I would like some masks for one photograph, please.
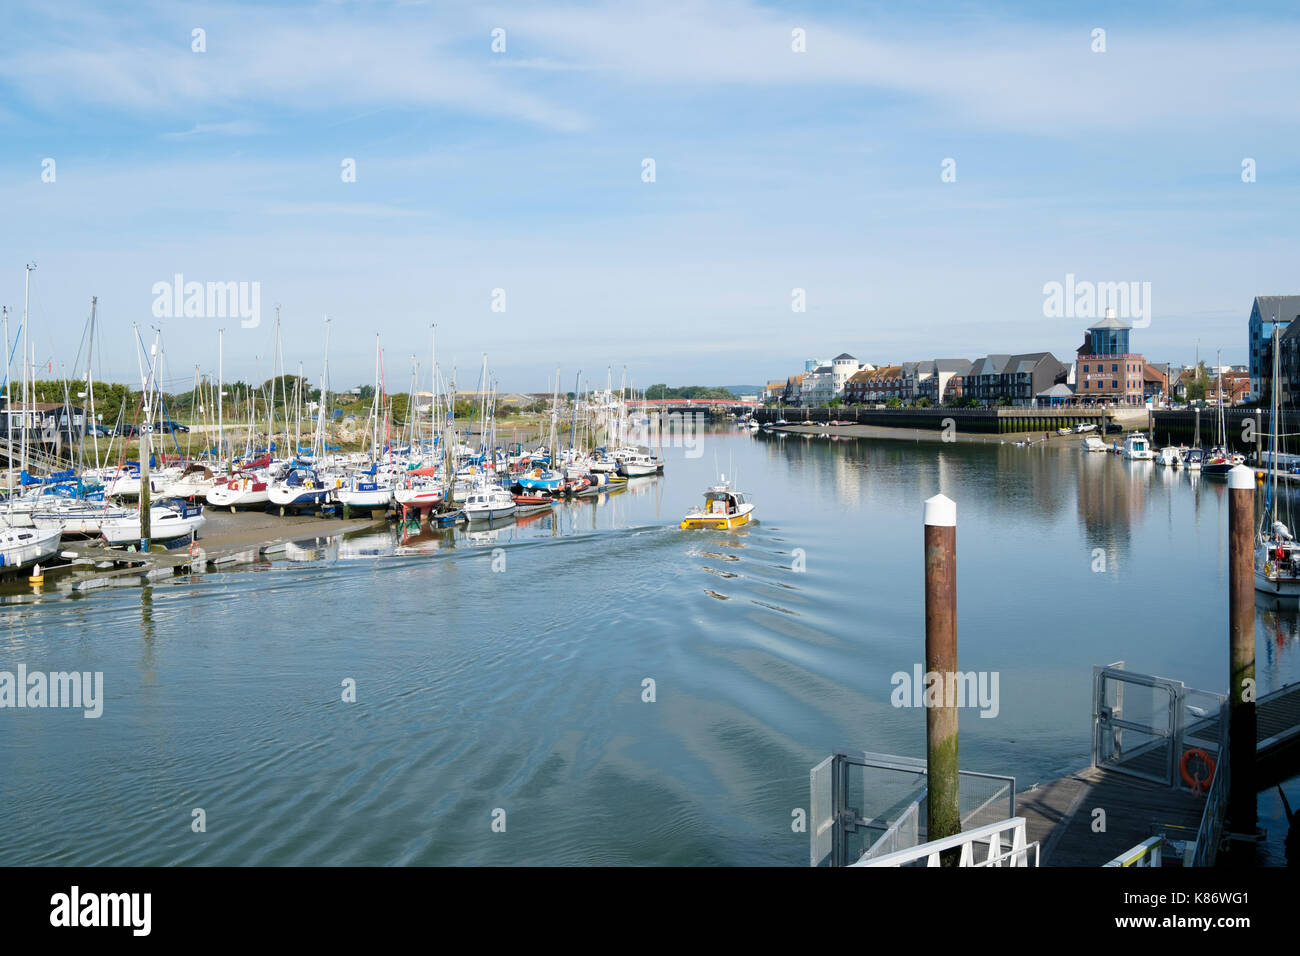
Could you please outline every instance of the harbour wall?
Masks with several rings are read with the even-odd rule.
[[[783,417],[789,425],[798,425],[805,421],[825,423],[833,420],[880,427],[926,430],[939,432],[952,427],[959,431],[992,434],[1014,434],[1050,431],[1083,423],[1094,423],[1100,428],[1115,417],[1115,409],[1098,410],[1065,408],[1058,409],[996,408],[876,408],[864,406],[844,406],[827,408],[779,407],[755,409],[753,417],[761,423],[773,423]]]

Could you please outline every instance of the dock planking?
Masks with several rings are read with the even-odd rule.
[[[1187,839],[1195,839],[1206,797],[1111,771],[1089,767],[1046,785],[1017,795],[1017,814],[1025,818],[1029,841],[1040,841],[1042,866],[1100,866],[1167,827],[1187,828]],[[1097,808],[1104,811],[1105,831],[1094,832]]]
[[[1028,840],[1040,842],[1040,859],[1043,866],[1101,866],[1155,834],[1174,828],[1171,837],[1182,831],[1185,839],[1194,840],[1204,811],[1205,795],[1097,767],[1089,767],[1016,795],[1017,814],[1025,818]],[[1274,779],[1294,773],[1300,754],[1300,684],[1292,684],[1265,695],[1257,702],[1257,758],[1261,773],[1256,782],[1260,789],[1271,785]],[[1105,832],[1094,831],[1096,809],[1105,811]],[[1218,719],[1204,722],[1208,730]]]

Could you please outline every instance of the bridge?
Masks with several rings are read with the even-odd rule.
[[[664,399],[628,400],[627,406],[648,410],[662,409],[680,411],[686,410],[695,411],[750,411],[764,407],[761,402],[748,402],[737,399],[695,399],[676,398],[672,399]]]

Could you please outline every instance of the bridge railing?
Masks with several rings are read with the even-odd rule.
[[[1014,817],[1003,821],[983,826],[948,837],[871,859],[864,859],[852,865],[867,867],[898,867],[924,865],[928,867],[939,867],[945,851],[959,850],[959,867],[1026,867],[1039,865],[1039,842],[1028,843],[1025,817]]]

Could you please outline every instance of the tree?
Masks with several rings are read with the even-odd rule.
[[[1204,401],[1209,391],[1210,380],[1203,360],[1198,365],[1192,377],[1187,384],[1187,400],[1191,402]]]
[[[886,406],[889,408],[899,408],[902,404],[900,399],[896,397],[891,397],[886,400]]]

